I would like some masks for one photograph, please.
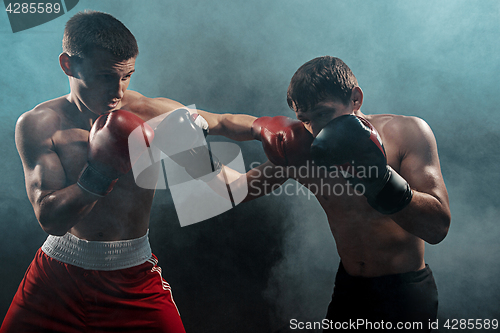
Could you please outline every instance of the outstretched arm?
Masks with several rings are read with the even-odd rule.
[[[272,192],[282,185],[288,178],[282,167],[274,165],[269,161],[266,162],[250,170],[244,174],[238,172],[228,167],[224,166],[221,172],[212,180],[208,184],[214,191],[224,197],[227,193],[227,187],[228,185],[233,193],[243,193],[248,192],[242,203],[256,199]]]
[[[181,167],[194,179],[202,180],[217,194],[226,198],[228,193],[232,191],[232,199],[239,202],[243,200],[248,201],[266,194],[280,186],[287,178],[284,171],[285,167],[275,166],[269,161],[249,171],[245,174],[224,165],[205,142],[204,134],[187,109],[180,108],[169,114],[156,128],[155,140],[157,140],[157,147],[166,154]],[[283,146],[276,144],[276,153]]]
[[[251,129],[253,123],[257,118],[251,115],[239,114],[215,114],[200,110],[197,112],[206,119],[209,125],[209,133],[212,135],[221,135],[236,141],[244,141],[253,140],[254,136]]]
[[[253,123],[257,118],[251,115],[239,114],[218,114],[200,110],[189,109],[182,104],[173,100],[166,98],[147,98],[135,92],[139,97],[135,99],[133,105],[127,105],[122,108],[126,110],[133,109],[135,113],[139,115],[143,120],[147,120],[149,125],[154,128],[172,111],[183,108],[187,109],[192,113],[194,112],[200,114],[207,122],[209,126],[209,135],[221,135],[236,141],[244,141],[253,140],[254,138],[251,128]]]

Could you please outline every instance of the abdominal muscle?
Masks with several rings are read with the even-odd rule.
[[[372,277],[416,271],[425,268],[424,251],[425,245],[423,240],[407,232],[398,225],[388,216],[380,214],[371,208],[363,197],[351,198],[357,202],[355,209],[341,209],[332,203],[325,209],[333,236],[336,242],[337,249],[343,265],[348,274],[355,276]]]
[[[416,271],[425,268],[424,255],[425,244],[423,240],[407,232],[392,220],[389,215],[384,215],[378,212],[371,207],[364,196],[353,191],[344,190],[342,195],[336,195],[330,192],[325,195],[325,191],[313,191],[323,186],[326,190],[325,183],[329,183],[330,187],[342,185],[345,189],[348,185],[341,179],[310,178],[296,180],[311,189],[326,213],[331,231],[336,242],[337,249],[343,265],[348,274],[355,276],[372,277]]]
[[[82,220],[71,229],[70,233],[81,239],[92,241],[114,241],[134,239],[144,236],[148,230],[150,213],[154,192],[153,190],[141,189],[134,184],[131,175],[127,174],[118,181],[111,192],[106,197],[99,199],[89,214],[85,216]]]
[[[425,268],[424,255],[425,244],[423,240],[406,231],[391,219],[390,215],[383,215],[371,207],[367,202],[366,197],[354,190],[353,183],[339,174],[325,171],[310,165],[307,169],[307,177],[292,177],[305,186],[315,195],[327,215],[329,225],[336,243],[338,254],[347,273],[353,276],[372,277],[416,271]],[[389,154],[389,159],[393,161],[393,168],[399,170],[395,156]]]

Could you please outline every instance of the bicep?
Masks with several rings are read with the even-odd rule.
[[[404,157],[401,162],[400,173],[408,182],[414,190],[432,195],[434,197],[442,203],[448,203],[448,197],[445,185],[443,179],[440,166],[436,141],[431,129],[422,119],[415,118],[411,120],[411,126],[407,128],[404,141],[406,146]]]
[[[157,126],[171,112],[177,109],[186,107],[180,103],[170,99],[161,97],[157,98],[150,98],[142,97],[132,104],[124,108],[126,110],[130,109],[139,116],[145,121],[146,121],[154,130]]]
[[[26,186],[29,199],[33,204],[37,203],[47,194],[64,188],[66,184],[66,176],[56,152],[41,154],[31,167],[27,166],[24,167]]]
[[[19,121],[16,127],[16,145],[23,165],[27,194],[33,206],[38,205],[45,195],[65,187],[66,183],[66,175],[58,155],[53,148],[53,144],[51,138],[47,136],[45,132],[37,130],[24,121]]]
[[[220,126],[220,123],[222,115],[201,110],[200,111],[199,109],[195,111],[202,116],[207,122],[208,123],[211,134],[216,134]]]
[[[197,112],[208,121],[211,136],[212,135],[222,135],[237,141],[245,141],[254,139],[251,132],[251,128],[253,123],[257,118],[253,116],[244,114],[232,114],[228,113],[222,114],[217,114],[199,110]]]

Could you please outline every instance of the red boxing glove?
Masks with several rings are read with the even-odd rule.
[[[252,125],[252,132],[255,138],[262,141],[262,144],[267,157],[273,164],[283,166],[296,166],[304,164],[310,157],[310,147],[314,139],[311,133],[303,126],[302,122],[283,116],[277,116],[273,117],[263,117],[256,119]]]
[[[122,110],[117,110],[102,115],[96,120],[89,134],[88,153],[88,161],[79,177],[77,184],[87,191],[96,195],[103,196],[109,193],[120,176],[129,172],[134,161],[130,161],[129,146],[129,140],[136,140],[140,142],[145,142],[148,148],[154,137],[154,130],[140,118],[134,114],[130,112]],[[142,131],[133,131],[141,125]],[[135,135],[129,139],[130,134]]]

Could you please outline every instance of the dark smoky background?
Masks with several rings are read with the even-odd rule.
[[[39,27],[13,34],[5,13],[0,20],[1,49],[0,104],[1,169],[0,186],[0,313],[3,317],[27,267],[46,236],[38,225],[25,191],[22,167],[14,144],[14,125],[19,116],[39,103],[69,93],[68,81],[58,64],[64,23],[79,10],[90,9],[108,12],[122,21],[137,36],[140,52],[130,88],[150,97],[163,96],[216,113],[245,113],[257,116],[293,115],[286,105],[286,91],[290,78],[300,65],[316,56],[329,55],[340,57],[351,67],[365,93],[363,113],[394,113],[421,117],[429,123],[437,139],[443,175],[449,192],[452,212],[452,225],[447,239],[435,246],[427,246],[426,260],[433,269],[440,295],[440,325],[447,319],[500,319],[499,254],[499,135],[498,92],[500,29],[500,4],[497,0],[475,1],[349,1],[317,0],[237,1],[82,0],[67,14]],[[170,284],[188,332],[274,332],[288,325],[290,319],[313,321],[323,319],[332,292],[334,275],[339,261],[325,215],[314,198],[292,183],[289,191],[299,193],[292,196],[277,193],[237,207],[209,220],[180,228],[169,189],[157,191],[149,229],[153,251],[159,257],[164,277]],[[247,168],[254,162],[264,163],[265,157],[258,142],[239,143]]]

